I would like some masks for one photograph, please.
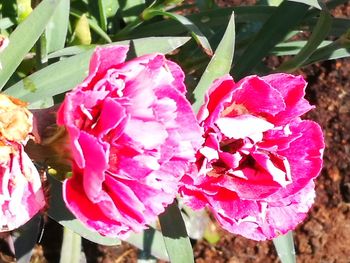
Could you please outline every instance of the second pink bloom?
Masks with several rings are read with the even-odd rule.
[[[304,219],[313,202],[315,196],[313,179],[319,174],[322,166],[322,155],[324,147],[322,131],[316,122],[300,119],[301,115],[313,108],[304,98],[306,83],[303,78],[285,74],[274,74],[263,77],[249,76],[235,84],[230,76],[221,77],[213,84],[199,113],[199,120],[205,131],[205,142],[198,153],[197,167],[187,176],[183,178],[183,185],[180,190],[188,205],[195,209],[199,209],[208,206],[222,226],[231,232],[256,240],[271,239],[292,229]]]

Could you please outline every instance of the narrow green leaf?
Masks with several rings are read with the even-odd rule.
[[[41,229],[41,216],[42,215],[38,214],[37,215],[33,217],[30,221],[20,228],[18,233],[16,233],[17,231],[13,233],[14,239],[14,246],[15,250],[16,262],[21,263],[25,263],[29,262],[32,254],[33,253],[33,249],[37,242],[38,236]]]
[[[145,230],[141,233],[131,233],[129,237],[125,240],[129,243],[133,245],[143,251],[143,253],[152,255],[159,259],[167,261],[169,261],[169,258],[166,249],[162,233],[161,232],[150,227],[150,228]]]
[[[350,29],[350,19],[344,18],[333,18],[332,26],[331,30],[330,35],[334,36],[339,37],[345,33]]]
[[[79,54],[94,48],[98,45],[78,45],[76,46],[72,46],[58,50],[54,52],[49,54],[48,57],[49,59],[63,57],[67,56],[71,56]]]
[[[42,34],[39,38],[39,39],[35,45],[35,59],[37,64],[37,68],[40,69],[46,66],[47,64],[48,59],[47,58],[48,53],[47,51],[46,38],[45,34]]]
[[[230,71],[234,53],[235,37],[235,31],[234,14],[232,13],[231,17],[224,35],[216,50],[214,55],[208,65],[200,80],[193,93],[195,101],[192,106],[195,111],[197,112],[204,101],[204,94],[215,79],[226,74]]]
[[[197,210],[195,211],[190,208],[189,207],[182,204],[178,204],[181,210],[183,219],[185,223],[186,228],[188,235],[190,238],[198,240],[203,238],[206,229],[210,220],[210,219],[206,210],[202,209],[203,210]]]
[[[87,45],[91,44],[91,35],[89,23],[88,19],[86,15],[87,14],[83,14],[78,20],[75,27],[73,34],[73,39],[72,43],[76,45],[80,45],[79,44],[83,45]]]
[[[112,0],[103,0],[104,2],[105,13],[107,18],[113,17],[116,13],[118,11],[119,5],[118,1]]]
[[[9,46],[6,48],[6,52],[2,52],[0,55],[0,60],[4,68],[0,71],[0,91],[6,83],[23,59],[28,52],[33,46],[41,34],[44,30],[56,7],[59,1],[60,0],[43,0],[26,19],[25,21],[18,25],[15,31],[11,34],[9,38],[10,42]]]
[[[104,5],[105,0],[98,0],[99,14],[100,18],[100,22],[101,28],[105,31],[107,31],[107,22],[106,9]]]
[[[80,263],[81,249],[82,239],[81,241],[81,236],[80,236],[72,231],[68,228],[64,226],[63,239],[60,256],[60,263]]]
[[[321,10],[320,16],[316,25],[312,31],[312,33],[307,43],[293,59],[287,61],[278,67],[276,71],[288,72],[292,72],[298,68],[315,52],[317,48],[327,36],[330,30],[331,26],[332,18],[330,13],[326,10]]]
[[[272,54],[278,56],[294,55],[298,54],[303,47],[307,44],[307,41],[299,40],[301,41],[293,41],[281,43],[277,45],[271,50],[270,54]],[[334,42],[332,41],[324,40],[326,41],[322,41],[318,48],[318,49],[326,46]]]
[[[186,230],[185,224],[182,217],[181,212],[178,207],[176,200],[175,202],[168,206],[163,214],[159,215],[159,219],[165,244],[166,249],[169,256],[170,262],[175,263],[181,263],[185,262],[187,263],[194,262],[193,250]]]
[[[7,94],[14,96],[30,103],[34,103],[44,98],[53,96],[67,91],[73,88],[87,76],[90,57],[92,56],[93,50],[88,50],[77,55],[70,57],[46,67],[41,70],[36,72],[20,81],[4,91]],[[130,45],[130,52],[135,56],[139,56],[150,53],[157,52],[166,54],[185,44],[190,38],[186,37],[152,37],[150,38],[139,39],[128,41],[124,41],[113,43],[115,45],[119,44]]]
[[[322,9],[318,1],[319,0],[289,0],[289,1],[302,3],[316,8],[321,10]]]
[[[315,63],[320,61],[337,59],[342,58],[350,57],[350,41],[345,39],[345,41],[341,38],[336,41],[333,42],[326,46],[320,48],[315,51],[312,55],[303,65],[304,66]]]
[[[69,20],[70,0],[60,0],[60,2],[58,5],[45,30],[47,51],[49,53],[62,49],[65,45],[66,37],[68,28]]]
[[[131,45],[135,52],[135,56],[157,52],[161,53],[166,54],[170,53],[183,45],[191,39],[188,37],[146,37],[148,38],[137,39],[130,41]],[[126,43],[129,41],[123,41],[120,43]]]
[[[99,13],[100,19],[101,28],[105,31],[107,31],[107,19],[114,16],[116,13],[119,7],[119,2],[115,0],[98,0]],[[127,4],[130,1],[126,1]]]
[[[14,22],[9,18],[8,17],[0,19],[0,29],[3,30],[8,28],[14,25]]]
[[[71,89],[79,83],[86,77],[90,58],[93,50],[91,50],[55,63],[40,70],[25,78],[8,89],[5,90],[5,93],[9,94],[28,102],[32,103],[46,97],[53,97],[53,96],[64,92]]]
[[[50,195],[51,193],[50,202],[50,206],[48,210],[48,215],[63,226],[68,228],[83,237],[91,241],[99,244],[111,246],[120,244],[120,240],[113,238],[102,236],[96,232],[89,229],[73,216],[73,215],[66,207],[64,202],[62,198],[62,183],[58,181],[50,176],[48,176],[48,180],[50,184]]]
[[[233,74],[236,80],[240,79],[251,72],[261,59],[265,57],[275,45],[282,41],[288,33],[296,27],[304,17],[310,7],[305,4],[287,1],[283,1],[281,4],[264,24],[262,28],[247,46],[244,52],[237,58],[237,62],[234,66]]]
[[[237,7],[220,8],[193,14],[185,16],[202,30],[211,31],[215,33],[218,29],[221,29],[223,24],[226,24],[233,11],[235,14],[235,23],[237,24],[241,23],[245,24],[250,21],[258,22],[261,23],[266,21],[269,17],[277,8],[270,6],[241,6]],[[176,35],[185,33],[187,29],[179,23],[171,19],[145,24],[134,30],[130,34],[133,38],[138,37],[143,37],[149,35],[159,36],[160,35],[168,34]]]
[[[273,242],[276,249],[278,255],[282,263],[296,263],[296,259],[294,245],[293,237],[293,233],[294,232],[290,231],[286,234],[273,239]]]
[[[127,23],[133,22],[133,21],[137,20],[139,15],[145,8],[145,0],[127,0],[129,1],[125,1],[125,5],[120,8],[124,9],[122,11],[123,20]]]
[[[205,36],[194,23],[184,16],[177,14],[164,11],[157,9],[145,9],[142,15],[145,20],[147,20],[155,16],[165,16],[170,18],[173,19],[178,22],[186,28],[191,32],[191,34],[197,43],[203,48],[204,52],[211,56],[213,53],[210,44],[208,40]]]
[[[265,1],[267,5],[268,4],[270,6],[279,6],[283,0],[266,0],[261,2],[265,3]]]
[[[39,100],[34,103],[31,103],[28,108],[31,109],[45,109],[53,106],[54,105],[54,101],[52,97],[47,97],[43,99],[41,99]]]

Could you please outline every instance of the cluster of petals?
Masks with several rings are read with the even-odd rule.
[[[67,95],[57,114],[57,124],[66,126],[72,152],[72,176],[64,181],[63,194],[67,206],[77,218],[102,235],[125,237],[132,231],[138,232],[145,228],[174,200],[181,177],[188,171],[191,162],[195,162],[195,154],[203,142],[199,125],[189,103],[185,97],[184,74],[178,65],[168,60],[161,54],[151,54],[125,61],[128,50],[127,46],[97,47],[92,57],[88,77]]]
[[[37,170],[32,162],[25,152],[23,146],[26,142],[32,129],[33,118],[31,113],[25,108],[25,104],[17,99],[0,94],[0,175],[1,179],[0,198],[0,231],[7,231],[15,229],[24,224],[36,214],[39,210],[43,208],[45,204],[44,195],[42,190],[40,177]]]
[[[304,97],[305,93],[306,83],[302,77],[285,74],[272,74],[264,77],[248,76],[237,83],[229,76],[224,76],[215,81],[206,96],[205,102],[198,114],[199,123],[204,129],[204,143],[197,154],[197,162],[192,172],[183,177],[180,191],[188,205],[195,209],[209,207],[220,224],[229,231],[256,240],[271,239],[292,229],[305,218],[315,198],[314,181],[321,169],[324,144],[322,132],[318,124],[309,120],[301,120],[300,116],[313,108]]]

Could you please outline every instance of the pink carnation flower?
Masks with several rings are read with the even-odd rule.
[[[24,224],[28,221],[40,210],[44,207],[45,203],[40,177],[33,163],[24,151],[23,146],[28,140],[32,131],[33,121],[33,116],[26,108],[26,104],[18,99],[0,93],[0,180],[1,185],[0,190],[0,232],[13,230]]]
[[[73,176],[65,180],[63,188],[65,203],[74,215],[89,227],[104,235],[126,237],[130,231],[141,231],[159,215],[173,201],[178,189],[179,181],[189,168],[190,162],[195,162],[195,153],[202,143],[201,130],[189,103],[185,97],[184,74],[178,65],[168,60],[161,54],[152,54],[125,61],[128,46],[111,46],[103,48],[97,48],[92,57],[90,64],[89,76],[79,85],[67,95],[58,112],[58,124],[66,126],[70,139],[73,163]]]
[[[199,209],[208,206],[222,226],[229,231],[256,240],[271,239],[292,229],[305,218],[315,198],[314,184],[313,180],[321,170],[324,145],[322,130],[316,122],[298,118],[313,107],[304,99],[306,84],[303,78],[285,74],[273,74],[264,77],[250,76],[235,84],[230,76],[222,77],[214,82],[198,115],[199,120],[205,131],[205,142],[198,152],[197,165],[193,172],[183,178],[180,190],[188,205],[195,209]]]
[[[23,147],[21,144],[13,142],[5,142],[0,140],[0,175],[1,179],[0,198],[0,232],[13,230],[23,225],[44,207],[45,203],[44,195],[41,186],[41,181],[38,172],[30,159],[24,151]]]

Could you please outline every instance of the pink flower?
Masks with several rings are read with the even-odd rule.
[[[0,34],[0,53],[7,47],[9,43],[9,39],[5,36]]]
[[[298,118],[313,107],[304,99],[306,84],[303,78],[285,74],[273,74],[264,77],[250,76],[235,84],[230,76],[224,76],[214,82],[199,113],[198,118],[205,131],[205,142],[198,152],[197,167],[182,180],[183,185],[180,190],[188,205],[195,209],[199,209],[208,206],[222,226],[229,231],[256,240],[271,239],[292,229],[304,219],[314,200],[315,195],[313,179],[318,176],[322,166],[322,157],[324,146],[322,131],[317,123]]]
[[[32,162],[24,151],[22,145],[17,143],[11,142],[4,143],[0,141],[0,175],[1,179],[0,202],[0,232],[13,230],[23,225],[44,207],[45,202],[40,179],[38,172]]]
[[[195,162],[195,153],[202,143],[201,131],[190,105],[185,97],[184,74],[178,65],[168,60],[161,54],[152,54],[125,61],[128,46],[111,46],[96,49],[91,59],[89,75],[85,80],[67,95],[58,112],[58,124],[66,126],[70,139],[73,162],[73,176],[65,181],[63,188],[65,203],[74,215],[89,227],[104,235],[126,237],[130,231],[141,231],[159,215],[173,201],[178,189],[179,180],[186,172],[191,162]]]
[[[24,151],[23,146],[29,138],[29,133],[31,132],[33,119],[32,114],[25,108],[25,104],[19,100],[0,93],[0,177],[1,181],[0,196],[0,232],[13,230],[24,224],[43,208],[45,204],[44,195],[41,186],[41,181],[38,172],[32,162]]]
[[[9,42],[9,39],[7,37],[0,34],[0,53],[4,51],[4,49],[8,46]],[[0,62],[0,70],[2,70],[2,65]]]

